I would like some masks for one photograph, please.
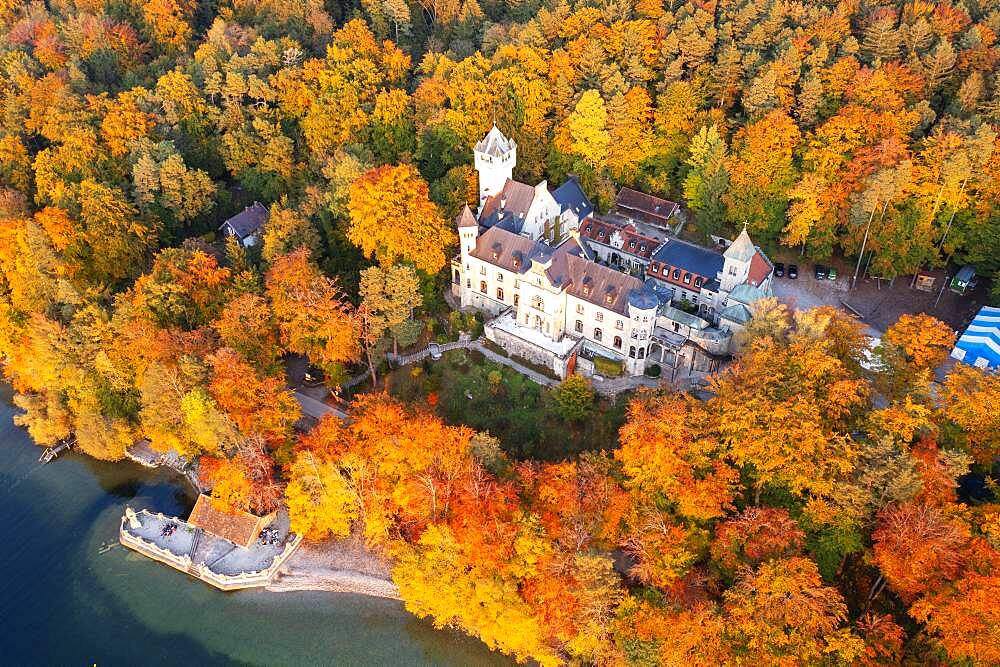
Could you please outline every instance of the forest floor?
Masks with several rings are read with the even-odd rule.
[[[388,561],[367,548],[361,536],[352,536],[345,539],[332,539],[316,543],[303,542],[297,551],[284,563],[266,589],[275,592],[298,591],[325,591],[353,593],[399,600],[399,591],[392,582]]]

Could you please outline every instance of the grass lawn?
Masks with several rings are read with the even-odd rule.
[[[432,409],[450,424],[465,424],[478,431],[486,431],[498,438],[507,454],[517,459],[563,460],[589,450],[610,450],[617,447],[617,432],[624,420],[624,410],[628,397],[621,397],[614,403],[598,397],[588,415],[577,422],[566,422],[557,412],[551,392],[505,366],[491,363],[476,351],[456,350],[445,354],[441,360],[397,369],[388,376],[387,387],[391,394],[407,403],[423,405]]]

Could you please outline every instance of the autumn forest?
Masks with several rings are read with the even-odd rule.
[[[1000,446],[1000,377],[962,364],[938,382],[933,373],[950,352],[955,332],[927,315],[904,315],[871,353],[861,325],[833,307],[796,311],[767,298],[742,336],[743,350],[697,397],[664,389],[631,395],[617,440],[563,460],[532,460],[491,434],[445,421],[431,400],[404,404],[379,390],[388,350],[414,344],[449,313],[443,295],[457,241],[451,220],[478,195],[471,148],[494,122],[518,142],[517,177],[559,183],[573,173],[603,211],[623,184],[680,201],[699,233],[731,235],[745,223],[764,248],[789,247],[811,259],[858,256],[866,229],[869,272],[889,278],[951,263],[970,264],[987,277],[1000,270],[1000,10],[989,1],[718,0],[0,0],[0,352],[24,428],[43,446],[73,435],[83,453],[115,462],[138,438],[193,459],[217,506],[264,513],[287,504],[294,530],[312,541],[355,534],[388,560],[407,609],[441,627],[455,627],[524,662],[603,665],[1000,664],[1000,495],[990,474]],[[286,384],[284,361],[303,354],[332,384],[365,373],[370,390],[357,392],[347,424],[329,416],[307,433],[296,429],[301,409]],[[217,231],[223,222],[256,201],[270,212],[259,244],[247,248]],[[574,396],[590,402],[586,382],[573,378],[551,392],[572,423]],[[981,482],[975,499],[961,491],[959,478]],[[498,411],[511,399],[496,387]]]

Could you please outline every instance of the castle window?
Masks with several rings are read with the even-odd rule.
[[[624,326],[623,325],[623,321],[620,319],[616,321],[616,325],[615,326],[617,330],[623,330]]]
[[[582,320],[577,319],[575,322],[574,327],[575,331],[581,333],[583,332],[583,324]]]
[[[689,273],[685,273],[683,281],[686,284],[690,284],[691,280],[691,274]]]
[[[519,302],[519,294],[515,293],[513,296],[513,304],[515,308],[518,306]]]
[[[520,287],[520,281],[515,279],[514,284],[514,288],[517,289]]]
[[[485,281],[481,281],[480,286],[480,291],[484,294],[488,293],[487,292],[487,284]]]
[[[595,313],[595,317],[596,321],[601,322],[603,321],[603,313],[599,311]]]
[[[471,279],[467,279],[466,283],[466,287],[467,289],[471,289]]]
[[[503,274],[502,272],[498,272],[497,275],[497,280],[498,282],[502,282],[503,280]]]
[[[456,269],[454,272],[453,277],[453,282],[457,284],[460,283],[460,271]]]
[[[584,312],[584,306],[581,304],[577,304],[576,308],[576,312],[579,314],[583,314]]]
[[[616,349],[621,349],[622,347],[623,342],[621,337],[620,336],[616,336],[615,335],[613,344]]]
[[[596,341],[601,341],[602,337],[602,331],[599,327],[594,329],[594,334],[593,336]]]
[[[638,350],[638,358],[643,360],[645,352],[645,348],[641,346]]]
[[[485,266],[481,266],[480,269],[480,275],[486,275],[486,270]]]
[[[635,358],[636,356],[636,349],[634,346],[630,346],[629,351],[629,357],[631,358]]]
[[[502,288],[497,288],[496,295],[497,293],[497,299],[501,301],[505,300],[504,299],[504,293]]]

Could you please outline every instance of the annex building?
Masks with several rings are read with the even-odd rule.
[[[667,230],[678,205],[625,188],[619,194],[615,214],[601,219],[574,177],[552,192],[545,181],[533,186],[513,180],[517,146],[494,125],[474,151],[480,186],[478,216],[467,205],[456,220],[461,252],[452,260],[452,292],[463,308],[477,309],[492,316],[485,329],[487,338],[511,353],[548,368],[562,378],[574,371],[589,376],[616,364],[626,375],[641,375],[652,362],[675,367],[700,353],[709,361],[728,356],[733,332],[742,328],[752,315],[753,303],[769,293],[773,267],[761,250],[753,245],[745,229],[724,254],[648,230]]]

